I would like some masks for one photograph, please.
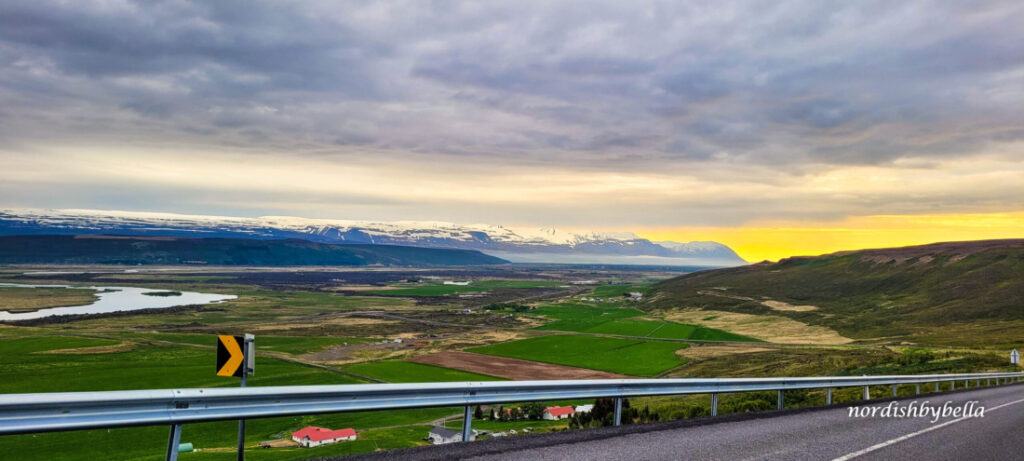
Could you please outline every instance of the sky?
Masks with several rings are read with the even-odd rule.
[[[800,1],[631,2],[267,1],[0,1],[0,206],[151,211],[238,216],[282,215],[363,220],[425,220],[633,232],[652,239],[720,241],[751,261],[851,249],[970,239],[1024,237],[1024,27],[1024,3],[1017,1],[804,2]]]

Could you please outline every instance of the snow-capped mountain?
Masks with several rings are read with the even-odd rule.
[[[469,225],[427,221],[378,222],[272,216],[252,218],[209,216],[160,213],[87,210],[0,209],[0,235],[51,234],[103,234],[188,236],[195,237],[296,238],[326,243],[383,244],[438,248],[475,249],[516,262],[690,265],[711,266],[732,266],[746,263],[727,246],[713,242],[651,242],[632,233],[566,232],[551,228],[533,229],[514,229],[498,225],[473,224]]]

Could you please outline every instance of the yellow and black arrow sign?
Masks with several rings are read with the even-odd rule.
[[[242,336],[219,335],[217,346],[217,362],[216,367],[218,376],[235,377],[242,377],[245,370],[244,363],[245,359],[242,347],[245,344]]]

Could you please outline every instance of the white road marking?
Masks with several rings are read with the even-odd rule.
[[[970,416],[966,416],[952,420],[936,425],[931,426],[925,429],[883,442],[855,452],[839,457],[833,459],[832,461],[846,461],[883,448],[911,438],[961,421],[973,418]],[[1021,399],[1003,404],[995,407],[985,409],[986,413],[1011,405],[1024,402],[1024,399]]]

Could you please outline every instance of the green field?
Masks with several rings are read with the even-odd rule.
[[[40,434],[24,436],[6,436],[0,440],[0,448],[14,459],[30,461],[115,459],[122,460],[155,461],[163,460],[168,428],[162,427],[135,428]],[[314,457],[338,456],[423,445],[422,441],[431,427],[422,424],[376,429],[357,430],[358,440],[313,448],[285,448],[263,449],[258,447],[259,442],[271,440],[276,436],[287,438],[291,432],[307,425],[307,421],[296,418],[276,418],[246,421],[246,460],[304,460]],[[236,460],[234,449],[237,441],[237,421],[224,422],[184,425],[182,433],[182,443],[192,443],[200,451],[179,454],[181,461]],[[334,428],[353,427],[344,421],[329,422],[317,421],[312,423]],[[441,415],[422,415],[428,418]],[[449,409],[446,413],[455,413]]]
[[[355,373],[380,379],[388,382],[399,383],[427,382],[464,381],[484,381],[501,380],[501,378],[431,365],[400,361],[380,361],[360,363],[349,365],[344,368]]]
[[[34,337],[0,339],[0,365],[4,378],[0,382],[0,393],[37,392],[62,392],[184,387],[216,387],[237,385],[238,381],[214,376],[215,350],[188,346],[158,346],[135,343],[126,345],[127,349],[71,351],[59,354],[44,352],[58,350],[117,346],[119,341],[68,336],[38,336]],[[323,384],[343,384],[359,382],[348,376],[267,357],[257,359],[257,373],[249,381],[250,385]]]
[[[372,339],[360,338],[330,337],[282,336],[265,336],[261,335],[256,337],[256,346],[258,351],[262,350],[297,355],[319,351],[331,346],[373,341]],[[208,334],[172,333],[125,333],[124,337],[132,338],[147,339],[177,343],[205,346],[215,346],[216,342],[215,335]]]
[[[586,332],[646,337],[676,339],[686,339],[693,333],[696,328],[692,326],[665,322],[646,321],[636,320],[615,320],[617,321],[607,322],[592,328],[585,330]]]
[[[215,353],[213,349],[182,345],[158,345],[73,336],[32,336],[0,339],[0,366],[4,379],[0,381],[0,393],[86,391],[191,387],[215,387],[238,386],[238,379],[218,377],[214,374]],[[0,437],[0,453],[18,453],[17,459],[161,459],[166,439],[166,428],[158,427]],[[351,413],[252,420],[247,425],[247,443],[252,444],[310,425],[363,429],[420,424],[457,413],[458,409],[444,408]],[[347,384],[360,382],[346,375],[267,357],[257,358],[256,374],[249,378],[249,386],[331,384]],[[416,430],[415,436],[404,434],[407,428],[368,431],[364,440],[350,445],[343,444],[316,450],[323,455],[352,453],[410,446],[425,435],[425,431]],[[234,443],[236,422],[185,425],[182,441],[195,443],[198,448],[231,447]],[[274,450],[274,457],[253,448],[253,459],[302,459],[314,452],[297,450],[285,457],[289,450]],[[231,456],[230,452],[182,454],[182,459],[219,459]],[[179,339],[197,339],[200,335],[180,335]]]
[[[604,307],[593,306],[582,303],[562,303],[543,306],[528,312],[529,315],[538,315],[556,320],[536,328],[544,330],[571,331],[586,331],[610,321],[645,315],[640,311],[632,308]]]
[[[471,352],[530,360],[592,369],[637,376],[653,376],[683,364],[684,360],[675,355],[675,351],[689,346],[683,343],[631,340],[614,338],[572,335],[551,335],[467,349]]]
[[[521,431],[526,428],[531,428],[533,433],[551,432],[549,431],[565,428],[569,423],[565,420],[521,420],[517,421],[479,420],[474,419],[472,423],[473,429],[493,431],[506,431],[510,429]],[[460,430],[462,424],[461,420],[448,421],[444,426],[452,430]],[[587,401],[589,404],[593,401]],[[553,405],[556,403],[549,403]]]

